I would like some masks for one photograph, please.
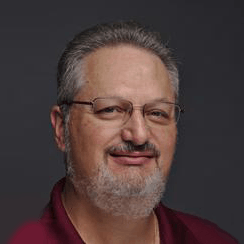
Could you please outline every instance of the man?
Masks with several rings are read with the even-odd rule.
[[[40,220],[26,225],[16,234],[11,243],[48,243],[52,244],[63,243],[74,243],[101,244],[105,243],[142,244],[171,244],[175,243],[200,244],[227,244],[238,243],[235,239],[208,221],[169,209],[159,203],[162,196],[170,169],[175,149],[177,132],[176,123],[182,110],[181,106],[177,104],[178,90],[178,74],[176,66],[169,51],[161,42],[159,35],[148,31],[138,24],[131,22],[119,22],[117,23],[99,25],[78,34],[67,46],[60,60],[58,67],[58,101],[51,111],[51,121],[54,131],[55,138],[58,148],[65,154],[66,172],[66,177],[56,184],[52,193],[51,200]]]

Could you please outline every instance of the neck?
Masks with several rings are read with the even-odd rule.
[[[105,243],[107,244],[114,243],[118,244],[123,243],[127,243],[140,244],[144,243],[150,244],[150,243],[154,244],[156,240],[156,231],[157,223],[153,211],[148,217],[138,218],[132,218],[121,216],[115,216],[93,205],[86,196],[76,191],[71,183],[67,179],[62,197],[64,206],[69,217],[76,230],[84,241],[88,244],[101,244]]]

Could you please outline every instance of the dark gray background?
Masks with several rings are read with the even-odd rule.
[[[244,243],[243,178],[243,104],[244,36],[243,32],[244,16],[244,5],[242,0],[222,1],[192,1],[173,0],[159,1],[56,1],[12,1],[1,3],[0,13],[1,49],[1,108],[0,197],[0,244],[25,220],[38,215],[49,198],[49,193],[54,183],[64,175],[63,158],[54,145],[49,118],[49,111],[56,98],[55,70],[57,61],[65,45],[77,32],[94,24],[114,20],[135,19],[161,32],[169,42],[169,46],[173,49],[179,62],[181,82],[181,102],[186,106],[186,113],[180,120],[178,147],[164,201],[170,207],[200,216],[214,222]]]

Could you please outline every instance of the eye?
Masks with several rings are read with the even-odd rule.
[[[169,114],[167,112],[160,110],[151,110],[153,111],[149,111],[147,114],[147,116],[148,116],[160,119],[164,118],[165,119],[169,119]]]
[[[120,113],[124,111],[123,109],[118,106],[112,106],[104,108],[103,108],[97,111],[96,110],[96,114],[110,114],[118,112],[120,112]]]

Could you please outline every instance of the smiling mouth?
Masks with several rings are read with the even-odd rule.
[[[139,166],[141,165],[148,164],[151,160],[151,159],[155,157],[155,155],[151,152],[126,152],[118,151],[120,152],[116,152],[110,153],[110,156],[112,156],[114,161],[119,164],[135,166]]]

